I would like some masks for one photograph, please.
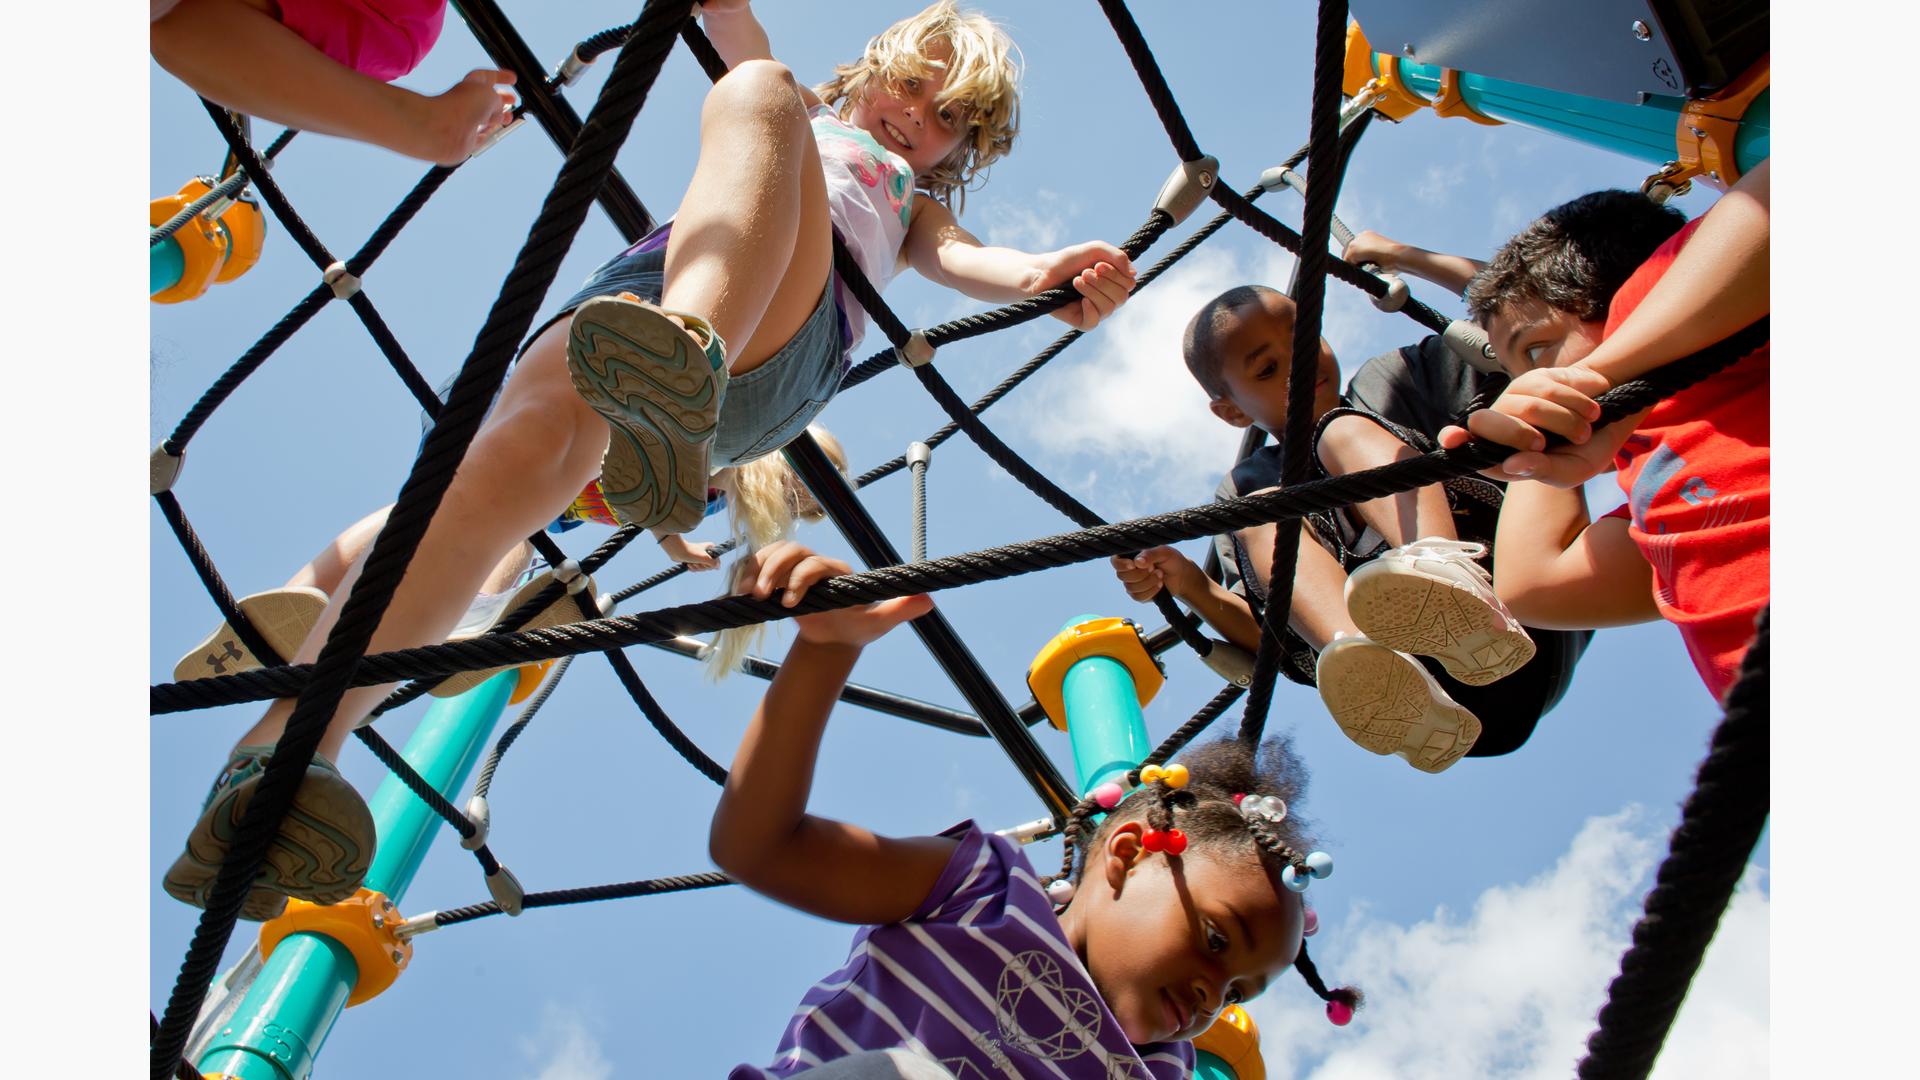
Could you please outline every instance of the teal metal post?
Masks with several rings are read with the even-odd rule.
[[[225,1029],[213,1040],[197,1065],[203,1073],[243,1080],[307,1080],[318,1051],[343,1008],[358,976],[357,965],[346,948],[325,935],[298,933],[287,936],[273,952]],[[440,793],[451,798],[463,787],[514,688],[518,671],[509,669],[457,697],[433,703],[401,754]],[[397,903],[407,889],[442,821],[395,776],[388,775],[369,802],[380,841],[365,884]]]
[[[1208,1051],[1196,1049],[1196,1064],[1192,1075],[1195,1080],[1239,1080],[1238,1074],[1228,1063]]]
[[[1462,102],[1481,116],[1546,131],[1658,165],[1677,158],[1676,129],[1685,98],[1650,94],[1644,105],[1610,101],[1526,85],[1467,72],[1457,74]],[[1769,156],[1770,98],[1769,89],[1756,96],[1742,117],[1734,148],[1736,165],[1743,174]],[[1431,101],[1439,95],[1443,68],[1400,60],[1397,68],[1407,88]],[[1372,57],[1377,74],[1379,54]]]
[[[158,244],[151,245],[150,266],[150,296],[172,287],[179,282],[184,272],[184,255],[176,238],[169,236]]]
[[[1081,797],[1085,797],[1093,788],[1132,769],[1151,751],[1133,677],[1124,663],[1108,657],[1089,657],[1074,664],[1064,676],[1062,694]],[[1064,632],[1098,617],[1088,615],[1071,619],[1061,628]]]

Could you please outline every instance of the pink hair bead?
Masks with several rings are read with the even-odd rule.
[[[1124,795],[1124,791],[1118,783],[1110,781],[1097,786],[1092,790],[1091,795],[1095,802],[1104,809],[1112,809],[1121,801]]]
[[[1305,907],[1304,912],[1303,936],[1310,937],[1317,933],[1319,924],[1317,914],[1312,907]]]
[[[1331,1023],[1337,1026],[1347,1026],[1353,1018],[1354,1012],[1353,1007],[1344,1001],[1334,1000],[1326,1003],[1326,1014]]]

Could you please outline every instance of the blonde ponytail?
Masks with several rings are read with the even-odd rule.
[[[782,454],[776,453],[722,471],[727,489],[727,509],[732,537],[742,545],[741,556],[728,567],[725,577],[725,595],[732,595],[739,586],[747,554],[792,536],[796,519],[811,522],[823,519],[825,514]],[[733,672],[764,635],[764,623],[721,631],[713,639],[705,655],[708,677],[716,682]],[[830,432],[816,424],[806,429],[844,477],[848,471],[845,449]]]

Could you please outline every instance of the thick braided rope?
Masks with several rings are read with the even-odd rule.
[[[1638,1080],[1647,1076],[1769,815],[1770,750],[1769,610],[1763,610],[1737,679],[1727,696],[1725,716],[1716,730],[1655,881],[1609,994],[1578,1070],[1581,1080]]]
[[[1282,486],[1291,487],[1304,483],[1311,474],[1313,423],[1312,408],[1319,357],[1331,223],[1342,171],[1341,136],[1338,120],[1347,8],[1345,0],[1321,0],[1317,22],[1314,76],[1310,118],[1309,158],[1316,181],[1308,186],[1302,222],[1303,244],[1296,272],[1294,303],[1296,307],[1285,428],[1282,438]],[[1299,528],[1276,528],[1273,544],[1271,583],[1263,617],[1250,688],[1238,735],[1249,747],[1258,745],[1264,731],[1280,663],[1280,634],[1287,624],[1300,538]]]
[[[355,729],[354,735],[430,809],[454,828],[462,838],[469,838],[475,834],[476,828],[460,809],[456,807],[406,761],[400,752],[368,725]]]
[[[151,231],[150,246],[157,245],[174,234],[216,202],[236,195],[251,182],[244,169],[236,171],[214,186],[206,193],[190,202],[171,218]],[[269,166],[299,132],[288,128],[280,134],[262,155],[264,162]]]
[[[716,872],[571,889],[526,894],[522,906],[528,909],[662,894],[719,887],[734,884],[731,878]],[[497,902],[489,902],[438,912],[434,916],[434,924],[441,928],[501,913]]]
[[[285,662],[246,617],[184,514],[183,509],[171,491],[162,491],[154,498],[200,580],[223,617],[233,628],[240,639],[262,664],[281,664]]]
[[[564,165],[419,457],[315,666],[311,687],[300,696],[275,754],[268,762],[219,873],[173,991],[152,1050],[152,1074],[158,1080],[173,1070],[250,884],[339,701],[347,689],[382,614],[505,373],[514,345],[524,336],[613,159],[673,43],[672,30],[685,20],[690,3],[650,0],[640,18],[642,29],[623,51]]]
[[[1183,115],[1145,39],[1124,3],[1119,0],[1100,0],[1101,7],[1118,38],[1171,142],[1176,153],[1182,161],[1194,161],[1204,156]]]
[[[1475,440],[1457,449],[1443,450],[1338,477],[1081,531],[905,565],[888,566],[830,579],[815,586],[795,608],[744,597],[726,597],[622,617],[370,655],[352,679],[359,686],[537,660],[718,630],[1030,573],[1161,544],[1175,543],[1403,492],[1498,464],[1511,454],[1511,448]],[[1603,395],[1601,425],[1626,417],[1729,365],[1765,340],[1768,322],[1763,319],[1691,358],[1669,365]],[[152,687],[149,699],[155,714],[297,694],[313,679],[313,665],[291,665],[180,683]]]

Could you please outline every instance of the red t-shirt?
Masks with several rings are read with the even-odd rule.
[[[1615,457],[1619,482],[1629,502],[1608,516],[1628,517],[1629,532],[1654,571],[1654,598],[1661,614],[1677,626],[1700,675],[1717,699],[1731,686],[1753,633],[1756,616],[1769,600],[1769,500],[1770,492],[1769,349],[1765,344],[1726,369],[1657,404]],[[1699,224],[1696,219],[1660,247],[1614,295],[1604,333],[1610,337],[1666,271]]]

